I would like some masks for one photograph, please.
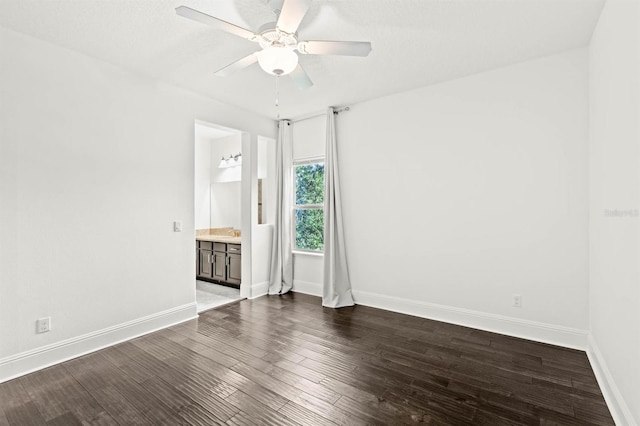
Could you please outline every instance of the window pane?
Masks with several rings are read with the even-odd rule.
[[[296,217],[296,248],[307,250],[323,250],[323,228],[324,224],[323,209],[296,209],[295,213]]]
[[[295,201],[297,205],[314,204],[323,204],[324,188],[324,163],[314,163],[312,164],[308,164],[295,166],[296,192]]]

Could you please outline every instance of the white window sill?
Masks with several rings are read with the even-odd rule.
[[[294,256],[303,255],[303,256],[318,257],[323,257],[325,253],[321,252],[315,252],[305,251],[293,250],[292,252]]]

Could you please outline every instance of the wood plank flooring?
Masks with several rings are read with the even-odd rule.
[[[199,319],[148,335],[0,384],[0,425],[68,425],[85,424],[156,425],[161,424],[226,425],[376,425],[425,423],[435,425],[614,425],[584,352],[577,351],[361,306],[336,310],[322,308],[319,298],[295,293],[247,300],[203,313]]]

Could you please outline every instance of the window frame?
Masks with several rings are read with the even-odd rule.
[[[324,193],[323,196],[323,204],[296,204],[297,185],[296,182],[296,167],[305,165],[322,163],[321,164],[325,165],[325,156],[318,156],[314,157],[310,157],[297,159],[292,160],[292,170],[291,177],[292,181],[291,220],[291,226],[292,230],[291,234],[292,244],[292,252],[295,253],[313,255],[324,255],[324,234],[323,237],[323,250],[316,250],[300,248],[296,247],[296,227],[297,223],[296,218],[296,210],[320,210],[324,211]],[[323,182],[325,177],[323,169]]]

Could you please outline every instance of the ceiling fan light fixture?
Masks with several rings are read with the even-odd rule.
[[[281,46],[271,46],[256,53],[260,67],[266,72],[273,75],[285,75],[290,73],[298,66],[298,56],[292,49]]]
[[[261,68],[269,74],[278,76],[290,74],[293,82],[300,89],[307,89],[314,85],[302,66],[298,65],[298,54],[322,55],[367,56],[371,51],[371,43],[363,41],[298,40],[298,29],[314,0],[261,0],[269,5],[277,17],[277,21],[265,23],[255,32],[186,6],[180,6],[175,9],[177,15],[208,25],[216,29],[259,44],[261,51],[250,54],[216,71],[214,75],[224,77],[250,66],[258,62]]]

